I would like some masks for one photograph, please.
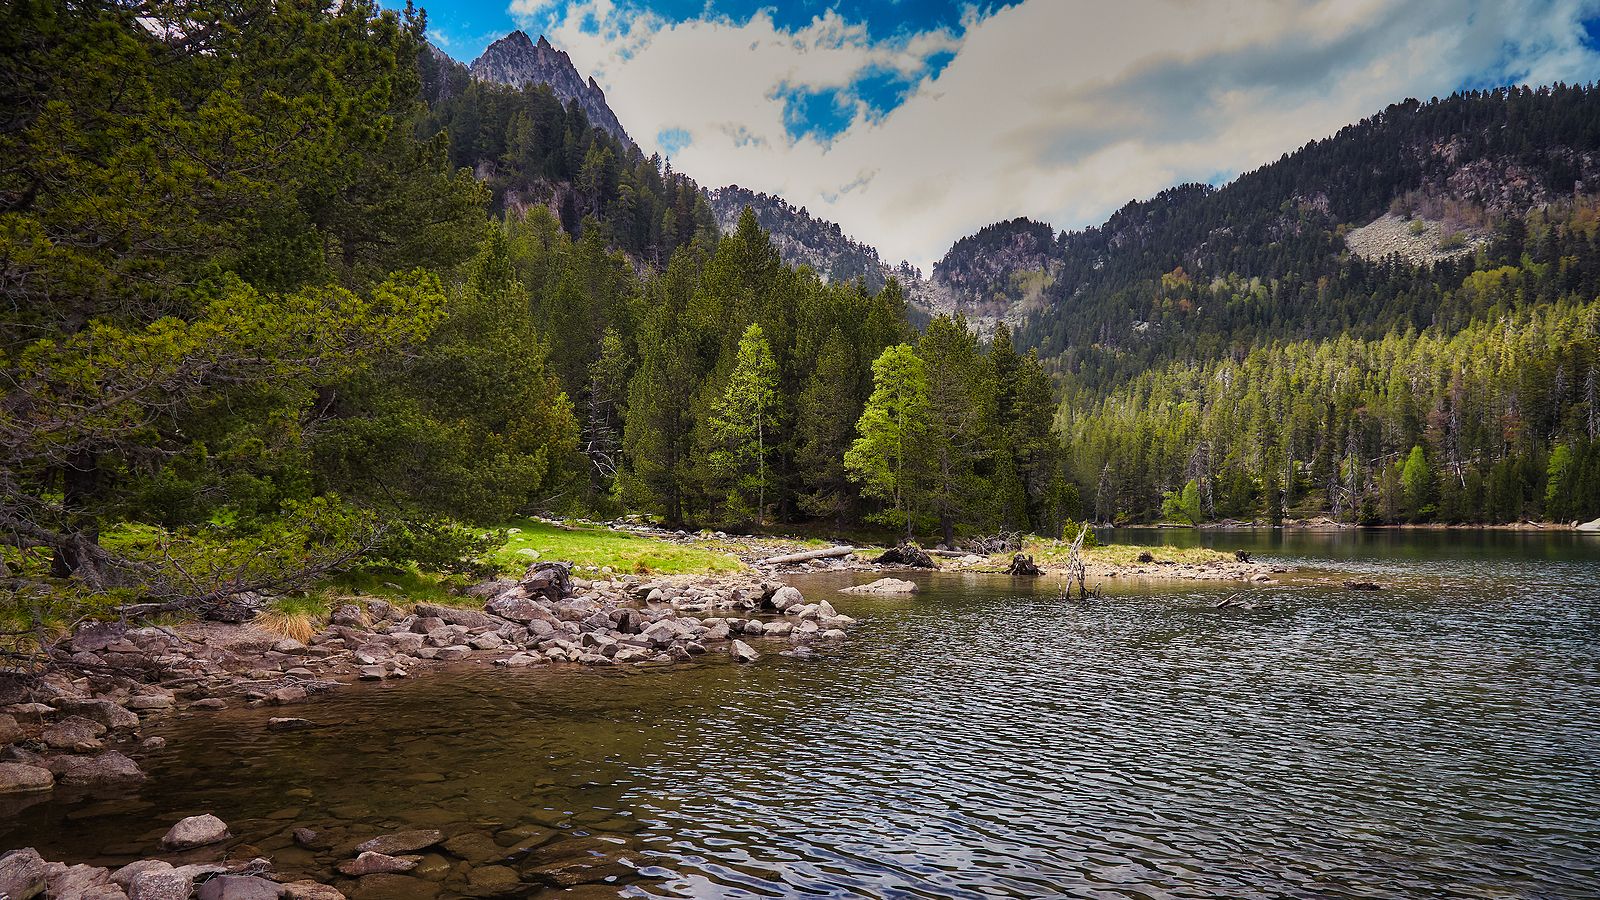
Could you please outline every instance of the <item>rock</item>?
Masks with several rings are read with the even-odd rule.
[[[72,756],[59,756],[50,758],[48,766],[64,784],[84,784],[143,780],[146,776],[133,760],[118,751],[108,751],[92,757]]]
[[[518,596],[503,596],[490,600],[485,606],[486,611],[507,620],[522,623],[532,622],[536,619],[546,619],[551,616],[545,609],[526,597]]]
[[[208,879],[201,883],[196,894],[196,900],[279,900],[282,894],[281,887],[276,883],[257,876],[245,875],[225,875]]]
[[[268,731],[288,731],[314,727],[314,723],[304,718],[284,717],[273,717],[268,720],[267,727]]]
[[[433,900],[440,895],[440,885],[409,875],[383,873],[362,877],[350,893],[353,900]]]
[[[1582,523],[1575,526],[1576,531],[1588,533],[1600,532],[1600,517],[1588,522]]]
[[[382,665],[369,665],[361,667],[358,677],[362,680],[383,680],[387,675],[387,671]]]
[[[169,870],[163,871],[151,871],[140,874],[132,880],[128,895],[129,900],[189,900],[193,887],[193,881],[191,877],[176,870]]]
[[[207,710],[220,710],[227,708],[227,702],[219,698],[203,698],[190,704],[190,709]]]
[[[497,894],[509,891],[520,883],[520,878],[515,870],[505,866],[494,865],[477,867],[469,870],[467,874],[468,885],[475,891]]]
[[[745,641],[734,639],[730,645],[729,653],[736,662],[743,663],[752,663],[758,660],[761,655]]]
[[[931,556],[914,543],[905,542],[887,551],[873,561],[880,565],[901,565],[918,568],[933,569],[937,567]]]
[[[392,856],[409,853],[425,849],[441,842],[445,836],[439,830],[419,829],[399,832],[375,837],[355,847],[357,854],[371,852]]]
[[[372,599],[365,601],[366,613],[370,621],[375,622],[393,621],[397,619],[394,607],[386,601],[379,599]]]
[[[364,628],[368,624],[360,608],[351,602],[340,605],[333,610],[329,618],[330,625],[354,628]]]
[[[331,841],[325,836],[311,829],[303,827],[298,827],[292,830],[292,839],[295,844],[304,849],[315,850],[324,850],[331,847]]]
[[[70,716],[47,727],[41,736],[48,747],[80,753],[94,751],[104,748],[99,736],[106,733],[106,727],[90,719],[80,716]]]
[[[109,891],[117,895],[122,894],[121,888],[110,883],[110,871],[106,868],[80,864],[67,867],[57,863],[47,863],[47,870],[55,866],[58,871],[47,871],[47,896],[54,898],[81,898],[100,897]]]
[[[287,686],[270,692],[266,698],[275,705],[284,705],[303,701],[307,699],[307,692],[302,686]]]
[[[111,731],[133,730],[139,728],[140,718],[134,713],[111,700],[90,700],[62,701],[59,706],[63,712],[74,713],[93,720]]]
[[[780,612],[784,612],[793,607],[803,604],[804,600],[803,596],[799,590],[793,587],[785,585],[774,592],[768,602],[770,606]]]
[[[184,850],[219,843],[232,837],[226,824],[214,815],[204,814],[184,818],[174,825],[160,841],[160,846],[166,850]]]
[[[303,880],[281,884],[283,895],[288,900],[346,900],[345,895],[337,889],[331,886],[308,880]]]
[[[497,845],[489,835],[477,832],[466,832],[457,835],[444,842],[444,848],[453,855],[476,864],[498,860],[504,857],[504,850]]]
[[[47,886],[45,862],[34,848],[23,848],[10,851],[0,857],[0,896],[12,900],[30,900],[43,894]]]
[[[112,872],[110,876],[111,881],[126,890],[131,890],[133,882],[141,875],[153,872],[169,872],[173,870],[172,865],[164,860],[154,859],[145,859],[130,863]]]
[[[561,562],[536,562],[526,570],[520,584],[530,597],[541,597],[551,602],[558,601],[572,591],[570,569],[570,564]]]
[[[391,874],[410,871],[417,865],[418,857],[396,857],[369,851],[360,853],[355,859],[342,861],[337,866],[338,871],[348,876],[355,877],[378,874]]]
[[[867,584],[844,589],[843,593],[864,594],[898,594],[915,593],[920,589],[914,582],[892,578],[884,578]]]
[[[494,631],[473,637],[468,643],[474,649],[483,651],[500,649],[505,646],[505,641]]]
[[[335,888],[313,881],[304,880],[281,884],[284,892],[283,896],[289,900],[346,900],[345,895]]]
[[[0,714],[0,747],[21,741],[27,734],[11,714]]]
[[[171,709],[175,704],[174,698],[169,695],[147,694],[129,698],[127,705],[129,709],[144,711]]]
[[[1382,590],[1381,585],[1375,582],[1365,581],[1347,580],[1342,583],[1344,588],[1348,590],[1373,592]]]
[[[0,795],[49,791],[54,787],[55,777],[49,769],[18,763],[0,763]]]
[[[166,745],[166,738],[158,736],[153,736],[141,742],[140,746],[144,751],[154,752],[164,749]]]
[[[503,622],[483,611],[458,608],[425,603],[416,605],[416,615],[423,618],[437,618],[448,624],[473,629],[481,628],[492,629],[502,626]]]

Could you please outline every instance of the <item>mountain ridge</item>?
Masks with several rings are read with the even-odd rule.
[[[629,146],[635,143],[607,103],[604,92],[591,76],[584,78],[565,51],[555,48],[542,34],[535,44],[524,31],[518,29],[493,42],[467,68],[473,77],[483,81],[520,88],[533,84],[548,85],[563,103],[576,102],[595,125]]]

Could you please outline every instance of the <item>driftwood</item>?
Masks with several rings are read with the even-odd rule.
[[[1342,583],[1343,587],[1349,590],[1362,591],[1378,591],[1382,590],[1382,586],[1376,582],[1348,580]]]
[[[855,548],[851,546],[837,546],[829,548],[791,553],[778,555],[761,560],[761,564],[776,565],[804,562],[821,559],[846,557],[854,552]]]
[[[1066,567],[1067,583],[1061,599],[1070,599],[1073,581],[1077,583],[1080,598],[1085,598],[1089,595],[1086,586],[1086,562],[1083,556],[1083,546],[1091,527],[1085,523],[1076,538],[1071,542]],[[1097,586],[1097,596],[1100,591]]]
[[[1024,535],[1018,531],[1002,531],[992,536],[976,538],[973,542],[977,552],[984,555],[1021,551],[1024,546]]]
[[[1247,563],[1251,563],[1253,560],[1251,554],[1244,550],[1240,549],[1235,551],[1235,557],[1238,562]]]
[[[1013,557],[1006,573],[1013,576],[1036,577],[1041,575],[1042,571],[1035,562],[1032,556],[1017,552]]]
[[[902,565],[920,568],[933,569],[937,567],[930,555],[914,543],[905,542],[887,551],[874,560],[875,564],[888,565]]]

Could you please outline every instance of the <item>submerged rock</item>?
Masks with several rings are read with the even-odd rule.
[[[441,831],[429,829],[419,829],[393,833],[372,838],[356,847],[357,854],[372,852],[392,856],[413,852],[430,847],[441,842],[445,836]]]
[[[196,895],[196,900],[279,900],[282,893],[280,886],[276,883],[257,876],[243,875],[212,877],[201,884]]]
[[[342,861],[337,866],[338,871],[348,876],[355,877],[406,872],[416,867],[419,857],[397,857],[369,851],[359,853],[355,859]]]

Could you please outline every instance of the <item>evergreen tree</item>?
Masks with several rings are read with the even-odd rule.
[[[713,463],[722,481],[728,485],[729,509],[752,512],[757,526],[763,524],[768,486],[769,435],[775,430],[774,416],[778,408],[777,366],[760,325],[752,323],[745,331],[739,343],[735,365],[715,406],[710,425],[719,445]]]
[[[913,536],[915,524],[924,507],[928,485],[924,441],[931,427],[928,375],[924,363],[908,344],[901,344],[886,349],[873,364],[874,390],[857,425],[858,436],[845,456],[845,465],[866,495],[888,501],[890,508],[872,518],[892,526],[904,526],[908,540]]]

